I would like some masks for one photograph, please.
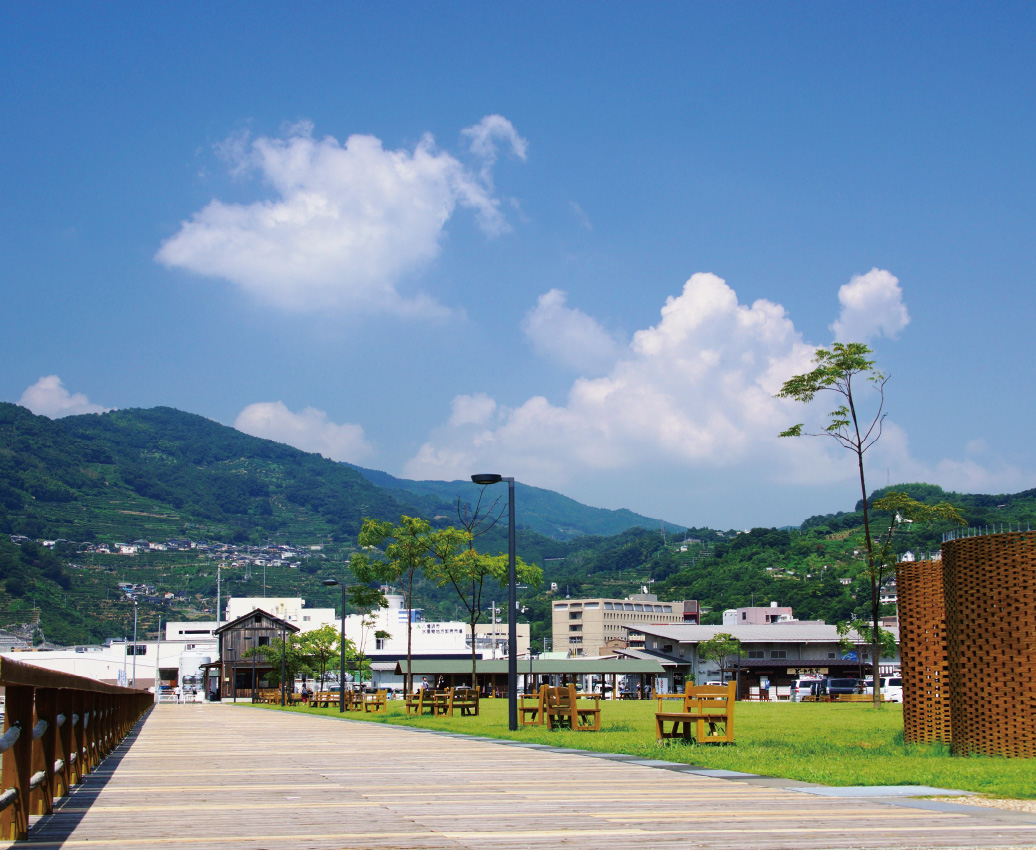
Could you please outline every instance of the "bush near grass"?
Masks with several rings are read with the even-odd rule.
[[[1036,800],[1036,764],[1030,759],[951,756],[948,746],[907,744],[903,737],[902,705],[887,704],[876,711],[870,704],[738,702],[735,713],[736,745],[700,745],[655,741],[655,701],[602,701],[602,730],[597,733],[548,730],[546,726],[529,726],[510,732],[506,699],[490,699],[481,701],[479,717],[453,717],[407,716],[401,700],[388,701],[388,712],[376,714],[348,712],[345,719],[440,730],[577,749],[624,754],[837,786],[860,785],[922,785],[975,792],[992,797]],[[337,708],[260,706],[286,712],[338,716]]]

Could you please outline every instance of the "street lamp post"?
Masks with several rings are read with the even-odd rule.
[[[508,485],[508,552],[509,562],[508,585],[508,638],[509,642],[508,659],[508,703],[509,729],[515,732],[518,728],[517,685],[517,622],[516,618],[517,608],[517,581],[516,570],[514,478],[502,476],[498,474],[472,474],[471,481],[481,487],[505,481]]]
[[[131,687],[135,687],[135,678],[137,649],[137,627],[138,605],[137,601],[134,599],[134,612],[133,651],[133,659]]]
[[[281,692],[281,706],[286,706],[286,619],[281,618],[282,643]]]
[[[339,685],[339,709],[340,713],[344,713],[345,709],[344,688],[345,668],[345,618],[346,592],[347,586],[342,582],[336,579],[325,579],[322,583],[326,586],[340,586],[342,595],[341,604],[340,658]]]

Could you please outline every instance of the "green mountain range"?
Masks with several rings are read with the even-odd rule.
[[[613,510],[589,507],[556,492],[515,482],[516,524],[557,540],[568,540],[584,535],[607,536],[617,534],[632,528],[660,529],[664,527],[668,533],[682,531],[683,527],[646,517],[625,509]],[[415,481],[396,478],[384,472],[350,465],[376,486],[395,493],[405,493],[407,498],[425,509],[423,515],[430,515],[444,504],[451,507],[450,518],[456,518],[455,507],[458,499],[468,503],[476,498],[478,487],[469,481]]]
[[[143,633],[157,632],[159,619],[212,618],[217,596],[303,596],[311,606],[333,607],[339,593],[322,585],[323,579],[343,577],[364,517],[398,520],[400,514],[423,516],[439,526],[457,523],[457,504],[476,500],[479,488],[469,482],[414,482],[340,463],[242,433],[199,416],[167,408],[135,409],[50,420],[12,404],[0,404],[0,591],[0,628],[17,626],[32,639],[68,643],[94,641],[128,633],[134,611],[125,587],[135,586]],[[860,584],[862,536],[860,509],[809,518],[800,529],[754,529],[746,534],[702,528],[682,529],[629,512],[593,509],[553,492],[517,484],[518,554],[544,568],[544,586],[522,590],[522,602],[536,642],[550,636],[550,601],[560,595],[622,597],[646,587],[667,599],[698,599],[716,623],[723,609],[772,601],[792,605],[800,618],[846,619],[866,610]],[[926,483],[896,486],[924,502],[951,501],[975,528],[1036,521],[1036,489],[1013,495],[952,494]],[[429,619],[454,619],[458,610],[449,590],[419,581],[416,598]],[[898,543],[917,552],[937,551],[946,528],[935,525],[903,533]],[[506,550],[505,522],[478,541],[484,551]],[[163,551],[143,547],[135,556],[119,554],[114,544],[174,542]],[[506,504],[505,489],[491,495]]]

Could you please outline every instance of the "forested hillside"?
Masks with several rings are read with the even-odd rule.
[[[134,608],[121,584],[137,586],[141,633],[157,632],[159,619],[212,618],[217,596],[302,596],[311,606],[334,607],[340,594],[322,585],[324,578],[349,578],[348,564],[364,516],[397,521],[401,514],[423,516],[439,526],[457,523],[456,499],[468,482],[393,482],[387,491],[354,469],[172,409],[130,410],[51,421],[12,404],[0,404],[0,597],[0,627],[23,626],[29,635],[65,644],[130,634]],[[644,520],[626,512],[599,512],[552,492],[518,487],[518,555],[543,568],[544,586],[520,589],[519,596],[538,648],[550,633],[550,605],[559,596],[626,596],[646,588],[667,600],[697,599],[708,612],[706,622],[719,622],[723,609],[774,601],[794,608],[797,617],[835,622],[865,613],[869,594],[863,579],[861,508],[807,519],[799,530],[755,528],[747,532],[693,528],[679,531],[652,520],[614,534],[588,534],[596,525]],[[953,502],[973,527],[1025,526],[1036,519],[1036,489],[1010,496],[948,493],[926,483],[897,486],[923,502]],[[456,619],[460,609],[450,590],[419,579],[415,600],[429,619]],[[937,552],[947,526],[902,526],[895,551]],[[506,552],[506,518],[477,542],[488,553]],[[145,546],[134,555],[120,554],[115,545],[140,538],[153,544],[179,539],[164,552]],[[507,488],[497,487],[489,502],[504,512]],[[503,600],[504,590],[487,587],[487,599]],[[890,519],[877,513],[871,518],[876,530]],[[544,522],[555,536],[540,534]]]

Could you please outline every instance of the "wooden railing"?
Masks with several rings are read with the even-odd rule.
[[[120,743],[136,723],[153,705],[153,695],[146,691],[108,685],[88,678],[56,672],[0,657],[0,683],[5,689],[4,733],[0,740],[0,840],[27,840],[30,815],[51,814],[54,799],[62,797]]]

